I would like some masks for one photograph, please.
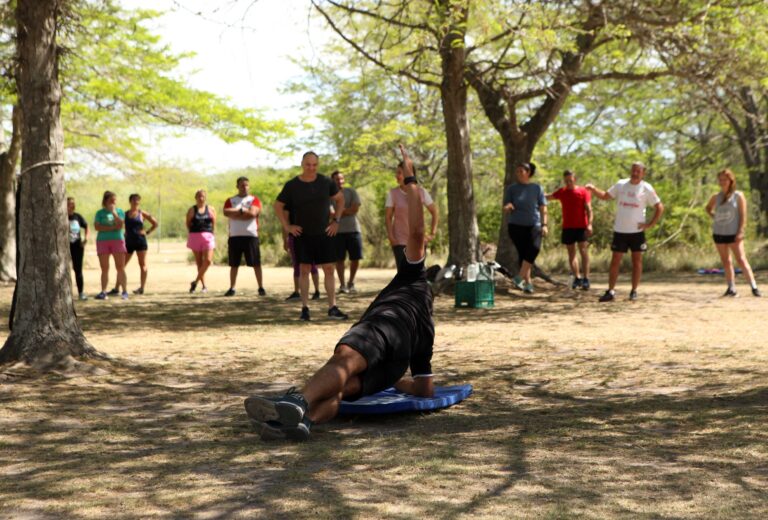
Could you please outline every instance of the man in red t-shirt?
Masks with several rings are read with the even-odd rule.
[[[592,226],[593,214],[591,204],[591,194],[586,188],[576,185],[576,174],[566,169],[563,176],[565,186],[546,196],[548,200],[560,200],[562,207],[562,230],[561,241],[567,248],[571,270],[574,278],[572,285],[573,290],[579,288],[587,291],[590,286],[589,279],[590,269],[588,247],[588,239],[592,234]],[[580,275],[579,263],[576,254],[576,243],[578,245],[583,267],[583,279]]]

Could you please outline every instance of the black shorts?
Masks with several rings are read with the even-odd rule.
[[[563,228],[561,234],[561,243],[564,245],[571,245],[578,242],[586,242],[588,237],[587,238],[586,228]]]
[[[335,263],[337,259],[334,237],[330,237],[326,235],[316,235],[310,236],[302,235],[294,238],[294,249],[296,258],[299,264],[314,264],[319,265],[331,263]]]
[[[644,232],[632,233],[624,233],[614,232],[611,246],[611,250],[614,252],[626,253],[629,249],[633,252],[644,252],[647,248]]]
[[[132,237],[130,238],[126,237],[125,242],[127,254],[131,254],[137,251],[148,251],[148,245],[146,236],[140,235],[137,237]]]
[[[538,226],[522,226],[514,224],[508,224],[508,233],[518,253],[518,263],[521,264],[523,260],[533,265],[540,251],[542,238],[542,228]]]
[[[713,239],[716,244],[731,244],[735,243],[736,239],[736,235],[725,235],[713,234]]]
[[[241,259],[244,254],[246,265],[252,267],[261,265],[259,239],[258,237],[244,236],[236,236],[228,238],[228,263],[230,267],[239,267],[241,263]]]
[[[395,268],[400,267],[401,263],[405,261],[405,251],[406,245],[396,245],[391,247],[395,258],[396,263]]]
[[[336,246],[337,260],[342,261],[346,259],[347,253],[350,261],[354,261],[362,259],[362,238],[360,232],[351,232],[349,233],[339,233],[333,238]]]

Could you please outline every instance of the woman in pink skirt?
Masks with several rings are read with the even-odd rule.
[[[186,223],[189,233],[187,247],[193,251],[198,271],[196,279],[190,285],[189,293],[193,293],[196,289],[199,281],[202,287],[201,292],[207,292],[204,277],[205,273],[212,263],[215,246],[214,232],[216,219],[215,209],[206,204],[207,196],[205,190],[200,189],[195,194],[196,205],[191,207],[187,212]]]

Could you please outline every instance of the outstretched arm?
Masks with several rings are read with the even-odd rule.
[[[609,200],[614,199],[608,191],[601,190],[590,183],[590,184],[585,185],[586,190],[587,189],[598,198],[602,200]]]
[[[403,157],[405,178],[406,183],[404,187],[406,192],[408,207],[409,234],[405,251],[405,255],[408,261],[415,263],[421,260],[425,257],[425,230],[423,210],[419,187],[416,181],[413,163],[403,145],[399,144],[400,150]]]

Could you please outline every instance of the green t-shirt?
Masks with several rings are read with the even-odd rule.
[[[95,224],[110,226],[114,226],[115,222],[114,215],[107,210],[102,208],[96,212],[94,220]],[[124,239],[124,231],[122,227],[118,230],[112,231],[98,231],[96,240],[99,241],[116,240],[120,240]],[[124,210],[118,208],[116,211],[121,220],[125,219]]]

